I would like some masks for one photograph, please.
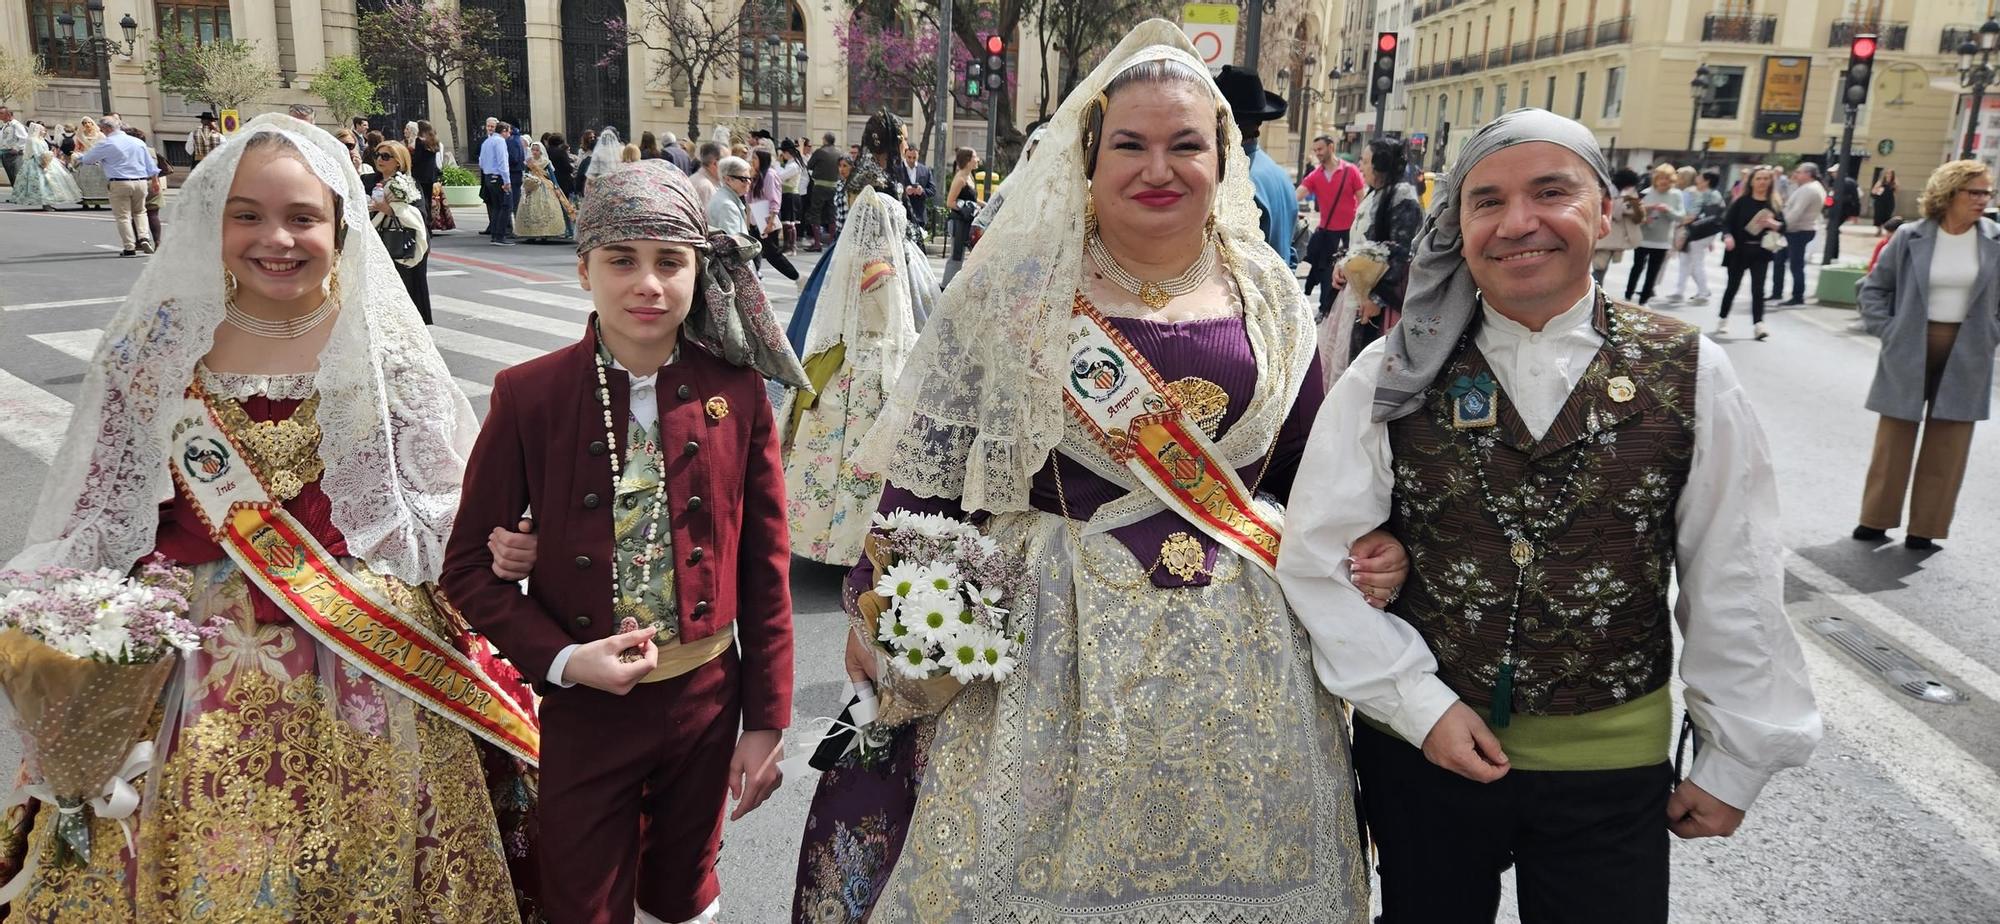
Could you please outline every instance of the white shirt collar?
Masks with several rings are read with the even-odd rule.
[[[1597,290],[1594,286],[1570,308],[1548,321],[1540,332],[1532,331],[1523,325],[1505,316],[1481,299],[1481,309],[1484,315],[1485,329],[1495,335],[1516,339],[1526,338],[1533,334],[1556,335],[1568,333],[1583,325],[1588,325],[1593,319]]]

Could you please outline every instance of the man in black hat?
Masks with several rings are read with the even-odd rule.
[[[189,134],[186,140],[186,148],[194,163],[198,165],[214,150],[222,144],[224,139],[217,129],[216,117],[213,112],[205,111],[199,114],[199,127]]]
[[[1260,225],[1268,242],[1276,253],[1289,264],[1293,263],[1293,240],[1298,214],[1298,204],[1293,195],[1291,179],[1277,163],[1260,149],[1258,138],[1261,124],[1284,116],[1287,104],[1283,98],[1264,89],[1257,73],[1226,64],[1216,79],[1243,137],[1243,147],[1250,164],[1249,173],[1260,214]]]

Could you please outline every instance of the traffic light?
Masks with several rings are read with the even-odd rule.
[[[1398,33],[1391,31],[1379,32],[1375,45],[1375,58],[1372,70],[1369,91],[1370,105],[1382,105],[1387,99],[1394,87],[1396,63],[1396,53],[1399,41]]]
[[[1850,57],[1845,75],[1844,102],[1846,106],[1859,106],[1866,103],[1872,81],[1872,70],[1878,46],[1878,40],[1876,34],[1864,34],[1855,35],[1850,46]]]
[[[977,98],[981,95],[983,82],[981,64],[975,60],[967,64],[966,74],[965,95],[969,98]]]
[[[984,38],[984,44],[987,55],[985,66],[985,83],[988,90],[997,92],[1002,88],[1004,80],[1006,47],[1004,38],[996,33]]]

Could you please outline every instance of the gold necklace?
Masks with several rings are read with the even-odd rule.
[[[322,431],[315,417],[321,395],[316,391],[299,404],[287,420],[254,421],[237,400],[220,396],[211,401],[224,429],[239,442],[251,466],[261,475],[274,499],[282,503],[296,498],[306,485],[318,480],[324,473],[324,462],[318,452]]]
[[[1209,278],[1216,261],[1216,244],[1213,236],[1206,236],[1200,255],[1185,271],[1173,278],[1157,282],[1140,280],[1122,267],[1105,246],[1100,235],[1093,233],[1086,237],[1086,249],[1098,269],[1116,285],[1137,297],[1152,310],[1159,311],[1175,297],[1193,292]]]

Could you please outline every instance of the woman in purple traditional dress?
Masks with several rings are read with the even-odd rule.
[[[971,517],[1003,549],[1028,561],[1036,591],[1014,605],[1009,630],[1024,636],[1020,667],[1006,682],[970,684],[934,717],[889,730],[865,727],[866,753],[830,738],[800,857],[794,922],[1009,921],[1027,908],[1046,921],[1365,921],[1369,905],[1341,705],[1318,684],[1308,642],[1268,569],[1309,427],[1323,395],[1311,314],[1288,269],[1261,239],[1241,145],[1225,102],[1177,26],[1154,19],[1130,34],[1061,107],[1037,156],[1012,180],[1041,206],[1002,214],[924,332],[860,458],[890,476],[881,507]],[[1401,546],[1378,538],[1356,568],[1358,585],[1378,600],[1392,596],[1404,577]],[[893,686],[872,643],[850,637],[848,671]],[[874,576],[864,560],[847,582],[850,613]],[[1165,413],[1121,419],[1137,407]]]

